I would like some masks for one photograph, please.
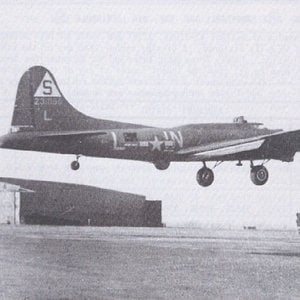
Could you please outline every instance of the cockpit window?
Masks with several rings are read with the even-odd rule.
[[[136,132],[128,132],[124,133],[124,138],[125,142],[134,142],[138,141],[137,134]]]

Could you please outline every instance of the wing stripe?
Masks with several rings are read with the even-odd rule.
[[[206,151],[194,154],[194,156],[208,156],[206,157],[219,156],[226,155],[243,152],[257,149],[263,144],[265,140],[263,139],[252,142],[250,142],[222,148],[208,151]]]

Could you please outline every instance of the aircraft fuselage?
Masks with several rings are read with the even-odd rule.
[[[76,155],[76,159],[70,163],[73,171],[80,169],[79,156],[88,156],[134,160],[151,162],[159,170],[166,170],[172,161],[198,161],[203,163],[203,167],[197,172],[196,178],[199,185],[206,187],[211,185],[214,180],[214,172],[208,168],[206,162],[211,161],[219,162],[226,161],[237,161],[237,165],[241,166],[243,161],[250,161],[250,174],[252,182],[256,185],[264,185],[268,180],[268,172],[264,165],[268,160],[273,159],[289,162],[293,161],[295,153],[300,151],[300,130],[285,131],[260,128],[261,123],[248,123],[243,116],[236,117],[232,123],[191,124],[172,128],[156,128],[143,125],[96,118],[86,115],[75,108],[67,101],[50,71],[41,66],[34,66],[26,71],[19,81],[12,119],[10,133],[0,138],[0,148]],[[262,160],[258,166],[254,160]]]
[[[49,132],[38,132],[24,131],[15,133],[11,133],[2,137],[1,141],[1,147],[5,148],[35,151],[92,156],[97,157],[118,158],[153,162],[158,160],[175,161],[186,161],[186,156],[177,154],[179,150],[191,147],[210,145],[216,143],[233,140],[255,137],[277,132],[278,130],[261,129],[249,124],[192,124],[173,128],[141,128],[104,130],[100,134],[76,136],[64,136],[53,138],[49,136]],[[237,160],[235,156],[233,160]],[[257,157],[260,159],[265,157]]]

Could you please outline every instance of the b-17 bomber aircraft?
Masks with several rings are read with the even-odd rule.
[[[237,161],[237,165],[242,165],[242,161],[250,161],[250,177],[254,184],[263,185],[267,182],[269,175],[264,163],[271,159],[289,162],[293,161],[295,153],[300,150],[300,130],[291,131],[275,130],[263,128],[261,123],[249,123],[242,117],[236,117],[233,123],[192,124],[171,128],[160,128],[93,118],[83,114],[70,105],[64,97],[54,77],[49,70],[41,66],[34,66],[25,72],[20,81],[17,92],[10,132],[0,138],[0,148],[35,151],[77,155],[71,165],[72,170],[79,170],[79,156],[83,156],[113,158],[151,162],[159,170],[164,170],[168,168],[171,162],[200,162],[204,165],[197,173],[196,177],[198,184],[204,187],[210,186],[214,180],[214,172],[207,166],[207,162],[215,161],[216,165],[225,161]],[[255,164],[254,161],[263,161],[259,164]]]

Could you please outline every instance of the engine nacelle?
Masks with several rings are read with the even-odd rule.
[[[154,162],[154,167],[155,165],[156,169],[160,170],[164,170],[168,169],[169,165],[170,167],[170,162],[165,160],[159,160]]]

